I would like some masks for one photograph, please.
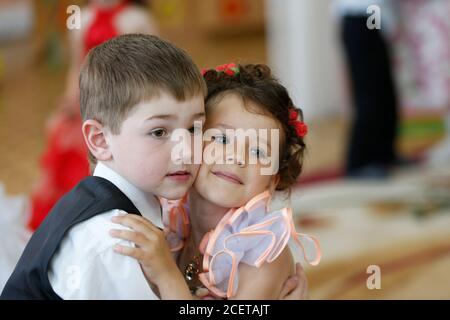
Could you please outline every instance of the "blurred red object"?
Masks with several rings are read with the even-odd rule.
[[[60,114],[53,120],[50,129],[49,127],[48,147],[41,160],[42,179],[32,195],[32,214],[29,223],[29,227],[35,231],[47,214],[60,198],[77,184],[80,180],[89,175],[89,164],[87,158],[87,148],[84,143],[80,126],[81,122],[81,117],[70,117]]]

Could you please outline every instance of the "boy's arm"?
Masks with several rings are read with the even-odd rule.
[[[111,211],[79,224],[72,228],[63,239],[57,252],[51,260],[48,272],[48,277],[53,290],[63,299],[137,299],[154,300],[158,298],[149,286],[139,264],[136,260],[118,255],[113,249],[115,244],[132,245],[128,242],[114,240],[108,236],[108,231],[113,224],[107,223],[115,212]]]
[[[158,288],[161,299],[168,300],[176,299],[179,300],[189,300],[193,298],[187,285],[173,258],[163,232],[146,219],[140,216],[134,215],[114,216],[112,221],[132,229],[132,231],[126,230],[118,230],[114,229],[110,231],[111,236],[134,243],[136,247],[118,245],[114,248],[117,253],[131,257],[139,261],[145,276],[150,285],[155,284]]]

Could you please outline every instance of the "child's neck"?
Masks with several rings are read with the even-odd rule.
[[[219,206],[202,197],[193,187],[189,193],[190,220],[191,226],[191,238],[192,236],[196,247],[198,248],[201,240],[205,234],[215,228],[224,215],[230,210],[230,208],[224,207]]]

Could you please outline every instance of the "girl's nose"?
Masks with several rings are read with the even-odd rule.
[[[231,154],[227,156],[227,163],[236,163],[238,166],[243,167],[245,164],[245,160],[244,162],[243,157],[237,154]]]

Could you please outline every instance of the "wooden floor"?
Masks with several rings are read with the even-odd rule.
[[[386,181],[361,182],[341,180],[297,188],[292,195],[292,204],[299,232],[315,235],[320,240],[323,252],[323,259],[319,266],[306,268],[311,287],[311,297],[317,299],[450,299],[450,232],[450,165],[439,169],[422,166],[401,170]],[[381,288],[370,290],[367,286],[367,281],[370,275],[367,271],[368,266],[379,266],[381,276]],[[302,260],[297,252],[297,259]]]

